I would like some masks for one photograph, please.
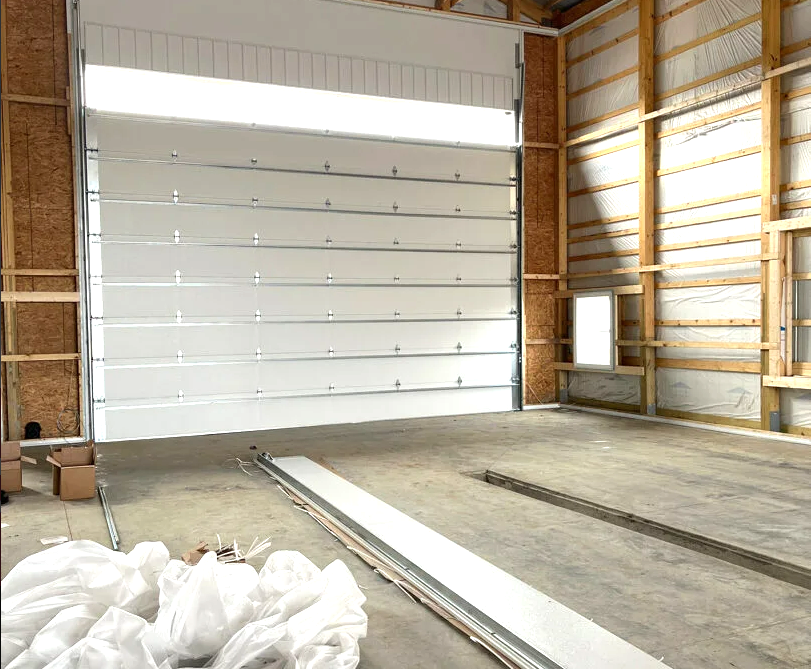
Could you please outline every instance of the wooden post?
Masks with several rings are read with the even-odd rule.
[[[520,22],[521,18],[520,0],[507,0],[507,20],[512,21]]]
[[[567,290],[568,282],[565,277],[568,270],[568,233],[567,160],[568,152],[565,145],[567,129],[566,68],[566,36],[557,36],[557,105],[558,127],[558,249],[558,273],[561,278],[558,282],[558,290]],[[557,317],[556,322],[556,338],[565,339],[568,335],[568,299],[556,300]],[[568,403],[568,372],[560,369],[557,373],[557,389],[556,394],[560,402]],[[565,362],[565,344],[557,344],[556,349],[556,362]]]
[[[785,306],[785,314],[786,330],[785,335],[786,339],[785,352],[785,376],[793,376],[793,345],[794,307],[793,309],[795,283],[793,277],[793,233],[790,231],[786,233],[785,247],[786,251],[785,260],[785,274],[784,281],[786,285],[785,292],[786,299]]]
[[[655,219],[654,158],[655,142],[654,119],[639,122],[639,211],[638,242],[640,267],[655,265]],[[639,116],[643,118],[654,110],[655,99],[654,84],[654,0],[639,0],[638,52]],[[656,415],[656,348],[646,345],[641,350],[644,375],[640,380],[640,413]],[[647,341],[655,340],[655,272],[640,272],[640,280],[643,290],[640,300],[640,340]]]
[[[761,253],[781,253],[780,231],[768,232],[763,228],[768,222],[780,219],[780,85],[780,76],[765,78],[761,85],[761,115],[762,119],[761,162],[762,177],[761,190]],[[779,259],[761,262],[761,297],[762,320],[761,333],[763,342],[780,343],[781,269],[782,263]],[[762,0],[762,70],[764,75],[780,66],[781,16],[780,0]],[[780,431],[779,403],[779,389],[761,384],[761,429]],[[762,351],[761,360],[761,376],[778,376],[782,374],[779,349]]]
[[[2,269],[12,269],[16,266],[15,235],[13,212],[11,168],[11,153],[9,127],[9,102],[5,97],[8,93],[7,32],[7,5],[4,0],[0,9],[0,87],[3,97],[0,109],[0,133],[2,137],[2,192],[0,196],[2,200]],[[22,414],[19,390],[19,366],[17,362],[6,362],[5,367],[6,413],[9,440],[17,440],[22,438]],[[15,303],[3,303],[3,312],[5,353],[14,355],[17,351],[17,308]],[[4,276],[2,278],[2,292],[14,291],[16,287],[16,276]]]

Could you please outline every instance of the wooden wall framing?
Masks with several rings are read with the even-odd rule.
[[[806,280],[792,271],[792,242],[795,235],[809,235],[809,217],[781,219],[782,212],[811,206],[810,200],[780,206],[781,192],[810,186],[809,182],[782,183],[780,146],[811,140],[807,136],[780,138],[781,102],[811,93],[811,89],[783,90],[782,75],[811,68],[811,57],[783,65],[780,58],[809,47],[807,41],[781,47],[782,10],[789,6],[785,0],[762,0],[762,12],[745,18],[741,25],[762,21],[762,57],[657,95],[654,85],[655,64],[669,55],[654,55],[654,27],[684,11],[680,8],[656,18],[653,0],[633,0],[595,17],[558,39],[557,116],[558,120],[557,221],[557,313],[553,334],[545,333],[535,346],[556,347],[553,367],[557,370],[557,398],[568,399],[566,373],[572,372],[568,307],[573,292],[568,286],[572,279],[625,275],[634,282],[617,291],[619,311],[622,315],[625,294],[639,294],[640,318],[631,322],[640,329],[637,340],[623,339],[619,330],[617,345],[622,373],[640,377],[640,412],[721,424],[732,424],[811,435],[811,429],[779,424],[780,388],[808,389],[811,364],[791,362],[791,341],[784,355],[781,349],[781,316],[787,313],[786,339],[790,339],[792,327],[808,327],[790,316],[795,291],[782,292],[784,280]],[[761,342],[741,348],[761,349],[761,363],[656,358],[657,347],[712,347],[711,342],[669,342],[656,339],[656,326],[678,324],[658,320],[655,311],[656,289],[666,288],[744,284],[760,283],[762,292],[762,318],[749,321],[695,321],[692,325],[761,326]],[[628,149],[638,146],[639,176],[580,190],[581,194],[637,183],[639,191],[638,225],[578,238],[576,242],[638,236],[637,249],[568,257],[568,230],[635,219],[636,213],[567,226],[567,199],[579,193],[567,190],[567,165]],[[656,170],[656,139],[674,134],[677,130],[660,130],[656,120],[727,95],[733,95],[760,86],[762,101],[678,127],[681,132],[755,111],[761,110],[762,144],[665,170]],[[761,418],[757,421],[666,410],[656,406],[656,367],[738,371],[761,376]],[[612,78],[637,72],[639,102],[570,126],[566,117],[566,86],[566,69],[636,36],[638,43],[638,65]],[[761,157],[761,189],[669,208],[656,207],[655,178],[758,153]],[[694,246],[717,246],[760,238],[761,254],[707,261],[657,264],[656,253],[692,245],[655,246],[654,231],[761,214],[761,234],[704,240]],[[617,38],[566,61],[566,43],[634,8],[639,6],[637,26]],[[670,269],[760,262],[761,276],[658,282],[656,272]],[[655,223],[655,215],[760,196],[761,206],[712,217]],[[660,101],[760,64],[763,74],[695,97],[657,108]],[[626,256],[639,255],[639,266],[569,273],[568,262]],[[573,158],[567,156],[569,147],[581,146],[636,128],[638,139]],[[735,28],[715,31],[694,41],[703,44]],[[639,357],[624,356],[623,347],[639,347]],[[553,264],[549,262],[531,271],[552,273]],[[532,238],[525,238],[525,254],[533,255]],[[617,408],[616,403],[587,400],[589,404]],[[534,63],[527,58],[527,78],[532,78]],[[714,348],[732,348],[734,344],[726,341]],[[526,404],[538,403],[528,394]],[[549,194],[553,192],[549,165]],[[620,315],[620,324],[632,323]],[[699,3],[686,2],[684,10]],[[576,137],[572,133],[583,130],[587,133]],[[592,87],[608,83],[609,77]],[[596,122],[598,130],[587,131]],[[613,117],[625,118],[612,124]]]
[[[71,125],[70,70],[66,8],[64,0],[2,0],[2,233],[3,333],[2,364],[3,398],[3,438],[21,439],[26,422],[40,422],[43,438],[78,435],[81,429],[81,370],[79,349],[78,266]]]

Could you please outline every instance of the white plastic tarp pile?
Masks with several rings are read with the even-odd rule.
[[[160,542],[141,542],[128,554],[112,551],[92,541],[73,541],[30,556],[15,566],[2,582],[2,667],[10,669],[75,669],[79,668],[174,669],[182,667],[304,669],[353,669],[359,662],[358,640],[366,635],[367,617],[361,607],[365,600],[347,567],[338,559],[322,570],[295,551],[274,551],[259,572],[247,564],[217,562],[215,552],[206,553],[195,567],[170,559],[168,549]]]

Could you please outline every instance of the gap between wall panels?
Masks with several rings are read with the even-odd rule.
[[[560,134],[561,224],[559,262],[534,263],[529,236],[534,221],[525,214],[527,272],[559,274],[557,328],[527,333],[528,385],[535,379],[529,362],[558,347],[559,397],[575,402],[724,424],[811,434],[811,295],[808,279],[811,266],[811,99],[811,1],[746,0],[631,0],[560,37],[559,98],[564,109]],[[607,287],[617,292],[617,373],[571,371],[571,291]],[[541,323],[543,310],[526,300],[526,322]],[[526,295],[554,286],[553,280],[527,280]],[[527,87],[536,76],[527,38]],[[557,141],[552,131],[542,140],[530,138],[525,117],[525,141]],[[550,400],[549,395],[535,400],[527,393],[527,404]],[[779,12],[782,22],[761,20]],[[525,171],[525,198],[531,183]],[[555,234],[550,232],[548,248],[554,247]]]

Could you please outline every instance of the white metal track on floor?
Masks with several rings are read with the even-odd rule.
[[[261,468],[347,533],[356,538],[373,554],[397,566],[397,570],[410,582],[431,595],[435,602],[485,639],[518,666],[536,669],[663,669],[666,665],[570,609],[305,457],[286,457],[276,458],[264,453],[255,460]]]

